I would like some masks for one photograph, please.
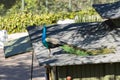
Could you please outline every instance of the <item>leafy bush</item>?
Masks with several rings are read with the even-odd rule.
[[[76,22],[90,22],[101,21],[102,20],[98,13],[94,10],[96,9],[94,9],[90,7],[91,8],[84,9],[78,12],[77,14],[77,18]]]
[[[69,15],[71,19],[71,15],[69,14],[64,14],[60,13],[56,14],[51,13],[49,14],[45,13],[47,14],[41,14],[41,15],[29,13],[23,12],[25,13],[13,14],[3,17],[0,17],[0,27],[1,25],[0,29],[4,29],[8,31],[8,33],[22,32],[26,31],[26,27],[30,25],[37,24],[37,25],[41,25],[45,23],[47,24],[51,24],[56,23],[57,20],[61,18],[63,18],[63,19],[68,17],[69,19]]]
[[[10,14],[6,16],[2,17],[0,17],[0,29],[4,29],[8,31],[8,33],[24,32],[26,31],[26,28],[27,26],[35,24],[39,26],[45,23],[45,24],[49,25],[47,24],[55,24],[58,20],[63,19],[67,19],[65,18],[73,19],[77,14],[80,18],[81,15],[82,17],[75,22],[86,22],[86,21],[93,22],[93,18],[89,18],[89,21],[88,18],[89,17],[85,17],[86,15],[89,16],[94,15],[92,16],[96,15],[95,11],[91,11],[91,9],[88,11],[82,11],[82,10],[78,12],[67,12],[51,13],[45,13],[40,15],[36,13],[36,15],[34,12],[34,14],[30,12],[29,13],[26,11],[25,11],[21,13]],[[85,21],[84,19],[86,18],[88,19]]]

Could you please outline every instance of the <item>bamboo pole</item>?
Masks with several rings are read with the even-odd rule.
[[[21,7],[22,12],[23,11],[25,6],[24,4],[25,2],[26,1],[22,0]]]

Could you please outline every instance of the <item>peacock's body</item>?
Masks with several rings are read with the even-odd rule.
[[[51,53],[51,48],[59,47],[60,46],[64,44],[64,43],[58,40],[59,39],[51,38],[47,38],[46,33],[47,30],[45,25],[43,26],[42,39],[42,43],[48,50],[49,48],[49,53]]]

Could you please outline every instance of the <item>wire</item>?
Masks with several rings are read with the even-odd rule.
[[[34,51],[32,51],[32,57],[31,68],[31,80],[32,80],[33,76],[33,69],[34,57]]]

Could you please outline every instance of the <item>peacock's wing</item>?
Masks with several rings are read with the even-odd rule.
[[[60,44],[60,41],[58,39],[54,38],[46,38],[46,42],[49,42],[55,45],[58,44]]]
[[[58,44],[52,44],[51,42],[47,42],[49,47],[49,48],[53,48],[61,46]]]
[[[58,47],[61,46],[60,41],[58,39],[52,38],[46,38],[46,42],[47,42],[49,47],[52,48]]]

